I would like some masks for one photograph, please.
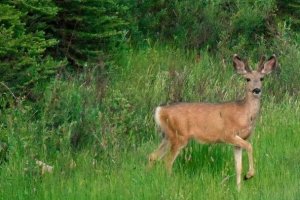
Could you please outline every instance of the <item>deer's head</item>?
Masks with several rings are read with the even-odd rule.
[[[276,68],[277,64],[277,60],[275,55],[273,54],[266,62],[266,57],[262,56],[258,65],[257,70],[253,70],[249,67],[247,62],[243,61],[236,53],[233,57],[233,65],[237,73],[243,76],[247,82],[247,86],[246,87],[247,93],[251,93],[253,96],[258,98],[261,96],[262,86],[262,82],[264,78],[264,76],[270,73]]]

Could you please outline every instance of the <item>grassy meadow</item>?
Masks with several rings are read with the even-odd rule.
[[[191,142],[177,159],[171,176],[167,174],[162,162],[157,164],[151,171],[147,169],[147,157],[160,143],[160,135],[154,124],[153,112],[156,105],[181,101],[196,101],[219,102],[232,100],[243,97],[245,80],[237,75],[233,70],[231,58],[212,57],[205,51],[185,51],[169,46],[151,45],[153,46],[137,49],[127,48],[120,52],[116,60],[105,74],[101,73],[101,69],[95,67],[75,76],[66,74],[55,78],[44,92],[44,96],[35,107],[20,99],[16,105],[1,112],[1,119],[3,123],[0,128],[4,141],[10,144],[8,151],[2,146],[1,152],[7,151],[8,161],[2,157],[0,168],[0,199],[173,199],[279,199],[298,199],[300,195],[300,159],[299,155],[300,133],[299,114],[300,110],[299,93],[299,69],[293,69],[300,61],[294,60],[291,66],[291,58],[300,58],[299,51],[292,52],[287,56],[278,57],[281,69],[265,78],[264,82],[261,113],[251,140],[253,145],[256,174],[252,179],[242,182],[241,192],[236,191],[233,151],[231,146],[222,144],[206,145]],[[35,163],[36,158],[54,167],[53,173],[42,174],[40,169]],[[248,166],[246,152],[243,156],[243,173],[246,174]],[[249,62],[254,68],[259,59],[251,55]]]

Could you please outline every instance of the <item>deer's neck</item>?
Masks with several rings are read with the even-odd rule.
[[[259,112],[260,108],[260,97],[256,97],[252,95],[252,94],[248,92],[245,97],[243,101],[243,106],[247,115],[252,119],[250,120],[255,120]]]

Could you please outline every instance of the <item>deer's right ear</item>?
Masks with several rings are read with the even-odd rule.
[[[247,63],[246,63],[240,59],[240,57],[236,54],[234,54],[233,59],[233,64],[234,68],[238,74],[239,74],[243,75],[251,71],[248,66]]]

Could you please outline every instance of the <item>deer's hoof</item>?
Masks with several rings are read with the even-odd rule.
[[[244,180],[248,180],[252,178],[254,175],[254,173],[252,172],[248,172],[247,175],[244,176]]]

